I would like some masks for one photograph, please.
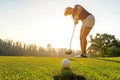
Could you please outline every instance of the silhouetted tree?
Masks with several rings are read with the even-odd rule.
[[[93,56],[99,55],[100,56],[109,56],[111,55],[107,53],[111,51],[109,50],[114,48],[111,47],[115,46],[117,48],[115,49],[119,48],[120,49],[119,45],[120,45],[119,41],[116,39],[114,35],[106,34],[107,33],[101,34],[97,33],[94,39],[91,34],[90,38],[90,42],[91,44],[88,49],[88,53],[89,53]],[[111,53],[116,55],[116,53],[112,53],[114,52]],[[119,51],[117,49],[118,52],[119,54]]]

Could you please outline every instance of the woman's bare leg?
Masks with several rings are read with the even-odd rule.
[[[86,56],[86,52],[87,42],[87,36],[91,30],[91,27],[87,26],[85,26],[85,27],[81,29],[80,34],[80,43],[82,54],[85,54]]]

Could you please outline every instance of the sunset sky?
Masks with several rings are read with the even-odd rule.
[[[57,47],[62,48],[60,47],[68,48],[74,24],[72,19],[71,16],[64,16],[64,12],[65,8],[69,6],[73,7],[75,4],[79,4],[81,5],[91,13],[95,16],[96,23],[95,24],[95,25],[90,33],[90,35],[96,35],[96,33],[105,33],[115,35],[115,37],[120,39],[120,0],[0,0],[0,39],[10,39],[14,41],[19,41],[28,44],[37,44],[35,45],[46,47],[47,44],[50,43],[52,47],[59,48]],[[80,48],[79,43],[79,33],[81,25],[81,21],[79,21],[79,23],[76,27],[74,36],[72,44],[72,48],[74,49],[78,49]]]

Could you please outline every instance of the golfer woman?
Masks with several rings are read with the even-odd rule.
[[[75,26],[77,23],[78,25],[78,20],[81,20],[82,22],[82,24],[80,32],[80,42],[81,50],[82,54],[81,52],[81,57],[87,57],[86,52],[87,40],[87,36],[93,27],[95,22],[95,20],[94,16],[90,13],[84,8],[80,5],[79,6],[78,4],[73,7],[75,8],[69,7],[68,6],[65,10],[64,16],[65,14],[65,16],[70,15],[72,15],[72,17],[74,21]]]

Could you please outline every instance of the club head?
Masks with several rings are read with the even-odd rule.
[[[64,53],[68,55],[72,54],[72,50],[68,50]]]

